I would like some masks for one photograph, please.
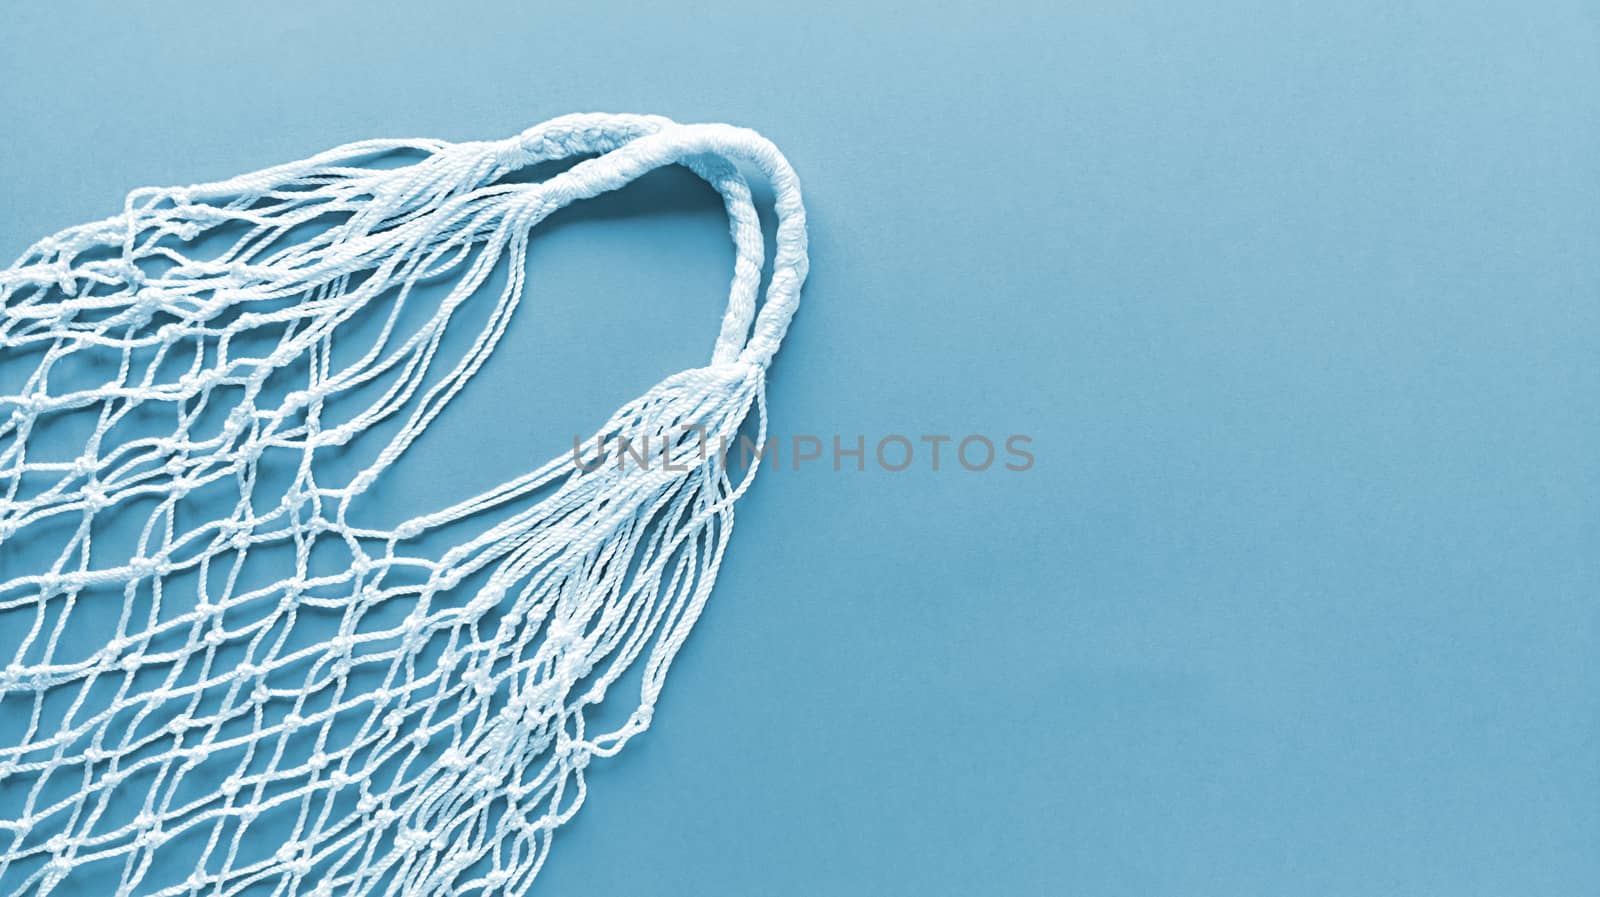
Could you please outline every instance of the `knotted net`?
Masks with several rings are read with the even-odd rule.
[[[707,600],[754,464],[734,475],[716,445],[748,426],[765,436],[764,372],[792,317],[806,269],[804,216],[795,175],[770,142],[747,130],[619,114],[556,118],[507,141],[455,144],[426,140],[366,141],[218,183],[132,192],[121,215],[61,232],[34,245],[0,279],[0,402],[0,895],[87,893],[84,882],[115,882],[116,895],[521,894],[545,862],[553,834],[584,802],[589,759],[612,756],[648,725],[668,668]],[[384,528],[356,524],[363,499],[494,352],[523,293],[528,234],[553,211],[673,163],[685,164],[722,194],[737,253],[729,305],[709,366],[673,375],[618,411],[581,448],[591,458],[619,438],[657,446],[663,462],[640,469],[607,464],[583,471],[568,454],[487,492]],[[757,316],[765,246],[749,188],[735,162],[771,181],[778,221],[773,273]],[[421,542],[469,519],[490,521],[432,557]],[[609,690],[626,692],[612,726],[593,724]],[[443,337],[477,326],[466,351],[447,359]],[[531,181],[507,175],[578,158],[570,167]],[[442,284],[443,298],[428,306],[425,286]]]

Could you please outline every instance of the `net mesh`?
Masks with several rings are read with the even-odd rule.
[[[370,141],[216,184],[135,191],[120,216],[64,231],[33,246],[0,279],[0,659],[14,657],[0,672],[0,894],[520,894],[544,864],[554,832],[583,804],[589,759],[613,755],[648,725],[668,667],[709,595],[751,467],[733,478],[720,450],[748,422],[765,434],[764,368],[787,317],[753,360],[746,342],[761,269],[761,235],[744,178],[702,138],[667,140],[677,125],[644,116],[571,116],[502,142]],[[554,209],[669,161],[684,161],[723,194],[740,260],[713,365],[672,376],[620,410],[576,452],[456,505],[385,526],[362,523],[361,501],[494,351],[523,292],[523,259],[531,229]],[[621,441],[652,447],[658,463],[577,465]],[[504,176],[533,164],[598,155],[539,182],[517,183]],[[477,329],[464,353],[440,349],[451,325]],[[627,688],[621,711],[598,725],[607,692]],[[448,551],[424,551],[425,536],[450,533]],[[425,303],[423,286],[443,283],[443,299]]]

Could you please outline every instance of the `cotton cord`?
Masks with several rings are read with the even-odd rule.
[[[452,144],[433,140],[361,141],[287,164],[208,184],[134,190],[119,216],[67,229],[32,245],[0,278],[0,361],[23,375],[0,383],[0,895],[78,894],[84,882],[116,883],[96,893],[155,896],[523,894],[546,861],[554,833],[580,809],[592,760],[613,756],[649,725],[673,659],[705,606],[733,526],[734,503],[750,485],[766,433],[765,373],[792,319],[807,271],[806,228],[797,176],[771,142],[741,127],[586,113],[547,121],[505,141]],[[442,509],[385,526],[365,522],[362,503],[496,350],[524,294],[529,233],[559,208],[626,186],[662,166],[684,164],[722,196],[736,255],[728,305],[707,366],[670,376],[619,410],[580,447],[588,457],[623,438],[666,455],[644,469],[605,463],[584,471],[564,452],[532,472]],[[757,310],[767,252],[745,169],[769,184],[777,217],[773,270]],[[707,446],[754,433],[757,461],[738,471]],[[478,326],[469,346],[452,357],[445,331]]]

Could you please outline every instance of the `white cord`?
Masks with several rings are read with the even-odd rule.
[[[546,859],[553,834],[583,804],[589,759],[612,756],[649,724],[668,668],[705,604],[754,465],[734,480],[717,451],[753,415],[757,441],[765,437],[765,370],[793,318],[807,266],[804,210],[795,173],[773,145],[753,131],[722,125],[680,125],[660,117],[588,114],[556,118],[505,141],[452,144],[430,140],[369,140],[217,183],[133,191],[121,216],[63,231],[36,244],[0,276],[0,365],[37,364],[0,398],[0,630],[16,659],[0,670],[0,894],[45,895],[66,881],[117,881],[116,895],[438,895],[523,893]],[[643,470],[609,462],[583,473],[566,454],[507,484],[388,529],[355,525],[364,497],[493,353],[523,294],[528,233],[554,211],[680,162],[722,194],[737,255],[727,310],[708,366],[673,375],[615,413],[582,448],[590,458],[621,437],[667,457]],[[771,182],[778,221],[774,272],[757,313],[766,247],[741,163]],[[462,309],[483,304],[498,265],[505,280],[469,347],[447,366],[441,338]],[[597,734],[589,728],[608,690],[638,680],[627,719]],[[419,538],[499,515],[438,558],[422,556]],[[53,428],[66,419],[92,420],[91,433],[67,457],[50,454]],[[532,184],[505,179],[513,170],[585,156],[565,170]],[[451,282],[437,308],[417,310],[417,287]],[[104,645],[75,635],[88,622],[117,620]],[[136,545],[125,557],[105,557],[107,526]],[[139,431],[151,418],[173,421],[165,436]],[[331,547],[349,558],[334,570],[318,559]],[[266,562],[268,586],[246,585]]]

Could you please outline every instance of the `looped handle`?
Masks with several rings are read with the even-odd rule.
[[[765,255],[764,239],[747,180],[731,162],[716,155],[703,155],[684,160],[685,165],[722,195],[736,254],[728,305],[712,355],[713,364],[735,361],[745,343],[754,314]],[[561,116],[535,126],[510,140],[498,142],[500,153],[497,162],[502,173],[531,165],[587,154],[606,154],[642,136],[680,125],[662,116],[624,114],[582,113]]]
[[[552,140],[562,156],[595,151],[604,154],[582,162],[538,185],[537,195],[542,217],[566,205],[620,188],[662,166],[681,162],[714,184],[725,197],[738,253],[732,296],[712,361],[722,363],[736,360],[765,367],[776,352],[795,313],[808,268],[805,214],[797,175],[779,150],[754,130],[721,124],[678,125],[652,116],[569,116],[532,129],[518,138],[529,159],[550,158]],[[744,180],[734,166],[740,161],[752,165],[769,181],[774,193],[774,206],[778,221],[773,273],[764,301],[746,340],[754,294],[764,259],[762,250],[751,260],[751,249],[760,243],[760,231]]]

